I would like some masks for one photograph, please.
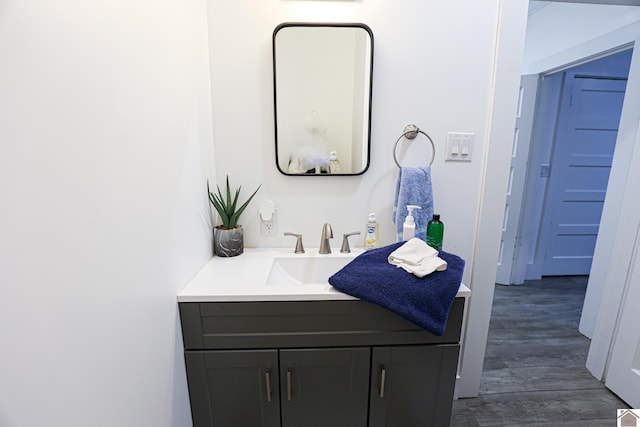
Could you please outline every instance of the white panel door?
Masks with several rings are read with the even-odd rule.
[[[622,308],[616,337],[614,342],[605,382],[606,386],[619,396],[629,405],[633,408],[640,408],[640,281],[640,257],[639,238],[636,233],[635,255],[630,269],[631,273],[628,277],[627,285],[623,299]]]
[[[538,74],[533,75],[525,75],[521,77],[519,99],[513,143],[510,169],[509,182],[506,199],[501,242],[497,269],[496,282],[500,284],[513,284],[512,274],[515,248],[518,243],[518,237],[527,167],[534,115],[538,80]]]
[[[542,232],[546,249],[543,271],[542,275],[585,275],[589,274],[604,201],[626,86],[626,79],[590,78],[569,75],[566,82],[567,88],[563,97],[560,115],[564,117],[555,142],[548,193],[542,224]]]

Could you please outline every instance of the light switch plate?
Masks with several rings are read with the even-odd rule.
[[[472,159],[473,151],[474,133],[454,132],[448,132],[447,139],[446,153],[445,160],[448,161],[457,161],[470,162]]]

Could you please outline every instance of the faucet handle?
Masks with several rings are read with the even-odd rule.
[[[358,231],[354,232],[348,233],[347,234],[343,234],[343,239],[342,246],[340,252],[343,253],[350,253],[351,251],[349,246],[348,237],[354,235],[358,235],[362,234]]]
[[[298,234],[289,232],[284,232],[285,237],[286,236],[293,236],[297,238],[295,250],[294,253],[299,254],[305,253],[302,240],[302,234]]]

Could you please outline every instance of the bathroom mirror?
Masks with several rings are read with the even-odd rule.
[[[369,164],[372,74],[373,60],[373,36],[369,27],[363,24],[311,23],[284,23],[277,26],[273,34],[273,48],[276,164],[280,172],[286,175],[311,176],[344,175],[359,175],[366,171]]]

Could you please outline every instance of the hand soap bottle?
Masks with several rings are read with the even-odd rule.
[[[427,244],[433,248],[438,250],[442,249],[443,236],[444,232],[444,224],[440,220],[440,214],[434,214],[432,219],[427,225],[427,236],[426,240]]]
[[[368,221],[366,225],[365,242],[365,249],[371,249],[379,247],[378,236],[378,224],[376,221],[375,213],[370,213],[368,217]]]
[[[413,215],[413,209],[421,209],[421,207],[416,205],[407,205],[408,214],[403,224],[403,231],[402,240],[407,241],[414,237],[415,237],[415,221]]]

